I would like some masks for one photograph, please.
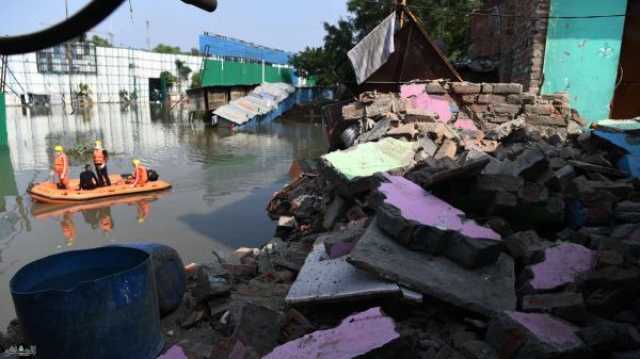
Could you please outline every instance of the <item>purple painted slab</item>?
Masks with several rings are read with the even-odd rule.
[[[437,97],[431,96],[426,93],[421,93],[412,98],[412,105],[414,108],[421,109],[436,113],[439,115],[438,121],[440,122],[447,123],[451,120],[452,114],[450,109],[449,102],[446,98],[442,97]]]
[[[456,231],[470,238],[497,240],[501,240],[501,236],[491,229],[481,226],[474,221],[466,218],[464,212],[452,206],[429,193],[416,184],[400,176],[384,175],[390,182],[382,184],[379,189],[386,197],[385,202],[398,208],[404,218],[415,221],[424,225],[437,228],[443,230],[449,230]]]
[[[534,290],[551,290],[573,282],[575,281],[578,274],[592,270],[595,264],[595,253],[591,250],[578,244],[570,243],[563,243],[559,245],[545,249],[545,260],[530,267],[533,274],[533,279],[529,282]]]
[[[169,349],[166,353],[157,358],[158,359],[187,359],[187,357],[182,348],[178,345],[175,345]]]
[[[423,84],[407,84],[409,85],[405,85],[401,86],[401,97],[404,98],[408,98],[419,95],[420,94],[425,93],[425,85]]]
[[[527,329],[542,342],[558,348],[568,348],[579,347],[582,343],[581,339],[575,334],[577,328],[564,321],[555,318],[547,314],[514,312],[505,312],[509,317]]]
[[[318,331],[282,345],[276,348],[262,359],[284,359],[317,358],[348,359],[365,354],[394,340],[400,336],[396,330],[394,321],[382,313],[381,308],[377,307],[348,317],[336,328]]]

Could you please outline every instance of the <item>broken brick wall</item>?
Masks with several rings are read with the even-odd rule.
[[[549,10],[550,0],[504,0],[500,8],[500,14],[509,16],[498,17],[501,21],[500,44],[500,79],[504,82],[515,82],[523,85],[526,93],[538,94],[542,85],[543,77],[543,70]]]

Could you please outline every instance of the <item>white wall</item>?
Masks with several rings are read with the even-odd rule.
[[[76,92],[80,83],[88,84],[92,92],[93,101],[100,103],[119,102],[119,91],[124,90],[132,93],[135,89],[141,102],[148,102],[149,85],[148,78],[158,78],[163,71],[169,71],[177,77],[175,61],[179,59],[194,72],[200,71],[203,57],[198,56],[162,54],[147,51],[122,48],[114,48],[96,47],[97,65],[97,74],[75,74],[71,76],[64,74],[43,74],[38,72],[35,53],[13,56],[9,57],[8,66],[15,78],[9,73],[7,77],[7,106],[20,105],[19,95],[29,93],[50,95],[52,104],[61,104],[63,93],[67,101],[71,98],[69,91],[70,85]],[[184,91],[190,86],[190,79],[182,85]]]

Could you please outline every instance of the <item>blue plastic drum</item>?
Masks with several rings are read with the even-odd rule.
[[[67,252],[47,257],[33,262],[20,269],[11,280],[10,286],[16,311],[29,344],[36,346],[38,358],[55,359],[126,359],[155,359],[165,345],[161,333],[154,275],[149,254],[139,249],[122,247],[104,247],[95,249]]]

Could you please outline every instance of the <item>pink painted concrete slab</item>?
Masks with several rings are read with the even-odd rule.
[[[400,176],[384,175],[390,182],[381,184],[380,190],[386,197],[385,202],[394,206],[400,210],[403,217],[425,225],[443,230],[449,230],[456,231],[470,238],[494,240],[501,240],[501,236],[490,228],[481,226],[474,221],[466,218],[464,212],[454,207],[443,201],[426,191],[416,184]]]
[[[187,357],[182,348],[178,345],[175,345],[169,349],[166,353],[157,358],[158,359],[187,359]]]
[[[404,98],[408,98],[419,95],[423,93],[425,93],[425,84],[407,84],[409,85],[405,85],[401,86],[401,97]]]
[[[523,326],[542,342],[558,348],[572,348],[582,346],[582,341],[575,333],[577,328],[566,322],[555,318],[547,314],[515,312],[505,312],[509,317]]]
[[[592,270],[596,261],[595,252],[583,246],[572,243],[563,243],[557,246],[549,248],[545,250],[545,260],[530,267],[533,277],[530,283],[534,290],[551,290],[562,286],[574,282],[579,274]]]
[[[318,331],[282,345],[276,348],[262,359],[294,359],[307,358],[346,359],[365,354],[396,339],[401,335],[396,331],[394,321],[383,313],[380,308],[376,307],[348,317],[336,328]]]
[[[472,120],[468,118],[460,118],[455,122],[454,126],[455,128],[463,130],[478,131],[478,128],[477,128]]]

